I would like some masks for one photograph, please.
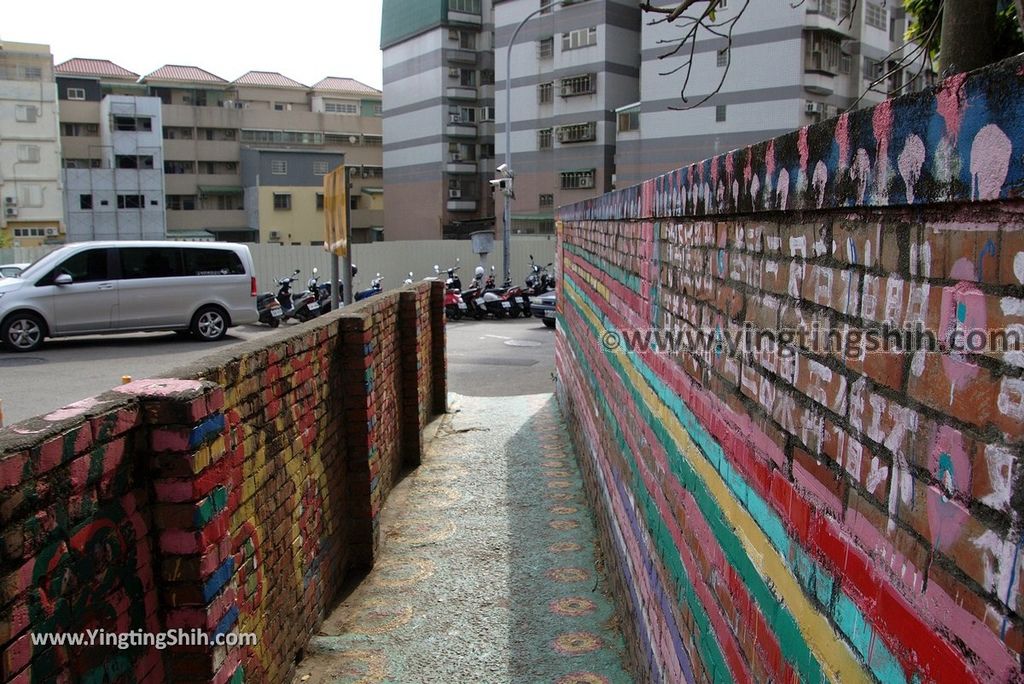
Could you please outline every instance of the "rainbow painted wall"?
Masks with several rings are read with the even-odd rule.
[[[640,682],[766,681],[1021,682],[1024,629],[1022,511],[1024,507],[1024,353],[889,352],[853,357],[848,348],[799,344],[729,355],[714,345],[705,353],[629,348],[623,341],[632,331],[765,330],[802,326],[834,331],[908,325],[944,333],[954,330],[1024,330],[1024,58],[945,81],[936,91],[907,96],[765,141],[560,210],[557,357],[559,392],[599,515],[606,557],[614,577]]]

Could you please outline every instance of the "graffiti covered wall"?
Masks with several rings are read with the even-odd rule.
[[[644,681],[987,681],[1020,680],[1024,637],[1021,444],[1024,439],[1024,353],[979,344],[1024,334],[1024,60],[1015,59],[975,74],[953,77],[934,92],[903,97],[674,171],[642,184],[560,209],[557,365],[563,402],[601,519],[606,553],[617,577],[633,652]],[[906,335],[873,347],[879,335],[894,330]],[[928,347],[929,333],[940,343],[960,339],[960,346]],[[975,332],[979,346],[961,345]]]
[[[231,348],[158,380],[142,380],[0,432],[0,510],[3,516],[3,623],[0,634],[4,682],[90,681],[239,683],[288,681],[296,658],[319,624],[349,570],[371,564],[379,540],[378,513],[402,467],[419,464],[421,428],[445,406],[442,285],[423,283],[379,296],[294,329]],[[209,635],[255,633],[259,643],[248,645],[120,649],[115,645],[74,649],[32,646],[32,635],[83,632],[93,627],[111,632],[199,630]]]

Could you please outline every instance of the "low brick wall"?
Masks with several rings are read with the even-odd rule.
[[[920,325],[942,338],[951,331],[1024,331],[1024,60],[1016,59],[976,74],[953,77],[936,90],[891,101],[669,173],[635,187],[560,209],[557,361],[559,389],[602,526],[606,554],[616,579],[640,681],[1020,681],[1024,638],[1021,444],[1024,439],[1024,362],[1020,353],[892,352],[855,357],[855,340],[828,348],[803,339],[734,355],[711,346],[703,353],[674,352],[668,337],[653,351],[632,334],[711,332],[713,341],[750,330],[820,329],[821,333]]]
[[[442,283],[422,283],[375,297],[296,328],[238,346],[155,380],[141,380],[0,432],[0,650],[1,681],[288,682],[296,660],[351,569],[371,565],[379,542],[377,516],[401,469],[419,464],[422,427],[446,406]],[[85,647],[32,645],[31,635],[88,631],[200,630],[208,634],[256,633],[259,643],[240,647]]]

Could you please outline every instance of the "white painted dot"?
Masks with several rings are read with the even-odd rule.
[[[1014,272],[1019,282],[1024,283],[1024,252],[1019,252],[1015,255],[1014,262]]]

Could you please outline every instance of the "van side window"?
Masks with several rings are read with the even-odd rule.
[[[65,273],[71,276],[74,283],[82,283],[102,281],[110,279],[108,263],[108,248],[99,248],[82,251],[68,258],[50,272],[46,276],[36,283],[37,286],[52,285],[55,278],[59,275]]]
[[[183,248],[185,267],[185,274],[191,276],[220,275],[245,275],[245,269],[238,255],[233,251],[221,249],[191,248]]]
[[[181,260],[181,249],[164,247],[119,247],[120,257],[121,275],[122,279],[158,278],[179,277],[183,274]]]

